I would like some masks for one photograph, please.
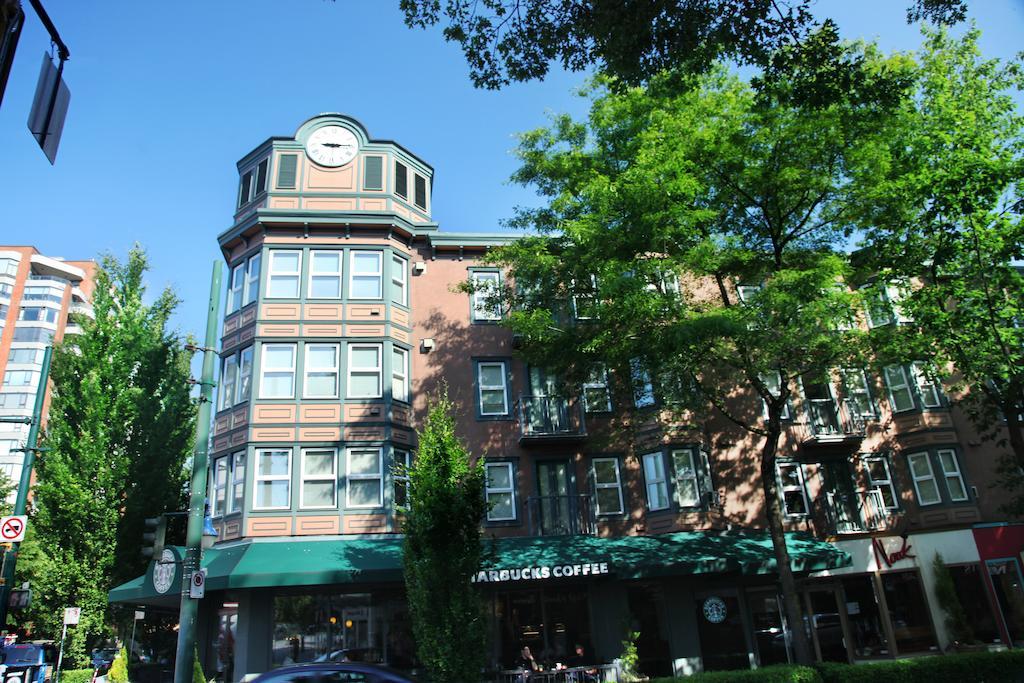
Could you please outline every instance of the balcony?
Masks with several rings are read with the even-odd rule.
[[[865,438],[866,420],[851,402],[843,400],[840,407],[834,399],[804,399],[808,414],[807,429],[803,439],[805,444],[839,444],[856,442]]]
[[[825,512],[827,531],[830,535],[857,534],[887,529],[889,513],[881,493],[877,488],[869,491],[841,492],[825,492]]]
[[[553,396],[521,396],[516,403],[516,414],[519,425],[519,445],[538,445],[548,443],[560,443],[581,441],[586,435],[586,430],[581,401]]]
[[[527,497],[527,516],[530,534],[536,536],[585,535],[596,535],[596,528],[593,504],[591,495],[553,495]]]

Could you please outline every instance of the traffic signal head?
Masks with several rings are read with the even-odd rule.
[[[158,517],[150,518],[145,518],[144,523],[143,544],[141,552],[142,556],[148,559],[154,559],[159,561],[163,553],[165,542],[167,519],[163,514]]]

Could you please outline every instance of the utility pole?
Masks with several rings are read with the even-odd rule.
[[[44,352],[39,382],[36,393],[33,414],[29,420],[18,418],[18,420],[4,419],[3,422],[14,421],[28,422],[30,426],[25,446],[21,449],[24,453],[22,469],[13,514],[21,516],[25,514],[36,454],[38,437],[47,390],[52,354],[52,346],[47,346]],[[0,587],[0,629],[6,626],[10,595],[14,581],[17,558],[20,543],[13,543],[10,550],[4,553],[2,584]]]
[[[196,626],[199,601],[190,597],[190,588],[193,572],[199,571],[202,554],[202,540],[205,517],[205,502],[207,485],[208,451],[216,352],[216,341],[222,265],[219,260],[214,262],[205,339],[204,345],[199,404],[190,491],[190,498],[179,618],[179,625],[174,674],[174,683],[191,683],[193,676],[193,661],[196,644]]]

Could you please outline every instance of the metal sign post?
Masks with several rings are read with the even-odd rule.
[[[198,599],[191,597],[193,573],[200,570],[204,524],[211,414],[216,353],[218,312],[222,264],[219,260],[214,263],[203,354],[202,372],[200,382],[200,401],[197,419],[195,447],[192,469],[185,556],[183,562],[179,624],[173,683],[190,683],[193,679],[193,661],[196,650],[196,628],[198,612]]]
[[[78,625],[80,618],[81,608],[77,607],[69,607],[64,609],[64,615],[59,655],[54,679],[54,683],[59,683],[63,656],[63,652],[67,631],[68,625]]]

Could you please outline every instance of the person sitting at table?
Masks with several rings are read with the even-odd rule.
[[[516,662],[516,668],[531,672],[536,672],[541,670],[540,666],[536,661],[528,645],[524,645],[521,650],[520,656]]]
[[[576,673],[576,680],[580,683],[596,683],[598,680],[598,671],[596,667],[592,667],[590,662],[587,661],[584,648],[581,644],[576,643],[574,647],[574,654],[567,658],[566,663],[567,667],[582,670]]]

